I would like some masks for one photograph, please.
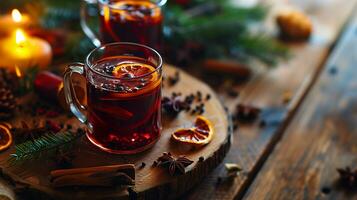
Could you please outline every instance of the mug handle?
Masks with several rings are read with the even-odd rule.
[[[81,0],[80,11],[80,24],[84,33],[89,37],[93,44],[97,47],[101,46],[101,42],[100,42],[99,38],[93,30],[89,27],[87,22],[89,17],[87,6],[93,4],[97,4],[97,0]]]
[[[85,124],[87,121],[87,117],[85,113],[83,112],[86,110],[85,106],[80,103],[76,95],[71,78],[74,73],[76,73],[82,76],[83,76],[84,72],[84,67],[85,65],[81,63],[72,63],[74,64],[69,64],[65,72],[64,73],[64,93],[66,102],[69,107],[70,110],[76,117],[80,122]]]

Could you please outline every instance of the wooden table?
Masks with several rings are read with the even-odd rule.
[[[309,42],[290,45],[292,57],[288,60],[280,63],[276,68],[259,71],[246,84],[234,86],[241,92],[238,98],[230,98],[223,93],[219,94],[226,106],[231,110],[239,103],[246,103],[260,107],[264,110],[270,110],[269,115],[264,117],[268,120],[266,126],[259,126],[259,122],[252,124],[241,126],[235,131],[232,146],[229,153],[221,165],[216,169],[198,185],[181,199],[195,200],[220,199],[280,199],[284,200],[297,199],[357,199],[357,193],[347,193],[335,186],[338,175],[335,169],[347,166],[357,167],[357,12],[357,0],[292,0],[288,2],[283,0],[262,0],[262,4],[272,5],[272,12],[266,23],[268,30],[273,30],[274,20],[274,13],[285,4],[289,3],[304,10],[312,18],[314,25],[314,33]],[[229,182],[217,183],[218,178],[226,175],[224,163],[236,163],[242,167],[242,173]],[[283,96],[287,94],[291,94],[292,98],[288,103],[284,103]],[[7,189],[0,187],[0,191]]]
[[[297,44],[291,44],[292,58],[285,62],[280,63],[278,67],[257,74],[245,85],[236,86],[240,93],[238,98],[233,99],[221,94],[223,101],[232,110],[238,102],[251,104],[266,109],[271,109],[270,118],[275,120],[261,128],[258,123],[242,126],[234,133],[233,144],[229,153],[224,162],[199,185],[183,198],[195,200],[204,199],[288,199],[357,199],[357,193],[347,193],[337,188],[335,183],[338,178],[337,168],[341,168],[346,166],[357,167],[357,17],[356,0],[343,1],[339,0],[313,1],[305,1],[289,1],[293,5],[301,8],[312,18],[314,25],[314,33],[309,43]],[[218,177],[225,176],[224,163],[237,163],[243,168],[243,172],[231,182],[224,184],[217,184]],[[261,3],[273,4],[273,13],[278,4],[280,6],[287,1],[265,1]],[[283,96],[288,93],[292,94],[292,98],[287,104],[283,104]],[[274,24],[271,17],[267,22],[268,28]]]

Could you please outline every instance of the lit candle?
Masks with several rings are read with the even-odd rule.
[[[29,16],[25,14],[21,14],[19,10],[15,9],[13,9],[11,15],[7,15],[0,17],[0,33],[4,35],[5,34],[10,34],[16,30],[18,28],[25,28],[29,26],[31,24]]]
[[[7,68],[13,69],[17,66],[22,72],[26,67],[36,66],[43,69],[50,64],[52,57],[52,53],[51,46],[46,41],[39,38],[26,36],[22,29],[17,29],[13,35],[4,39],[0,40],[0,66],[9,67]]]

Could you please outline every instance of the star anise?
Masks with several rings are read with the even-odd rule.
[[[65,151],[61,149],[58,149],[55,154],[54,159],[56,166],[60,168],[71,168],[73,164],[72,161],[74,160],[75,156],[74,152],[69,151]]]
[[[158,166],[166,168],[169,170],[169,174],[171,175],[180,174],[185,174],[185,168],[193,163],[193,162],[194,161],[190,160],[184,156],[179,156],[178,158],[174,158],[169,152],[167,153],[165,152],[164,154],[157,159],[158,165]]]
[[[45,126],[41,127],[39,125],[35,125],[32,129],[25,121],[21,121],[21,127],[15,128],[13,128],[12,133],[13,131],[15,142],[17,143],[21,143],[28,140],[35,139],[39,137],[48,132],[49,129],[46,127]]]
[[[344,168],[338,168],[337,170],[340,176],[340,180],[342,184],[344,184],[348,186],[352,186],[356,185],[357,187],[357,169],[353,171],[352,171],[350,167],[346,167]]]
[[[170,97],[163,97],[162,102],[162,107],[164,111],[168,114],[172,116],[175,116],[182,111],[190,107],[190,106],[186,101],[182,100],[182,97],[180,96],[172,96]]]
[[[62,129],[59,124],[53,121],[51,121],[47,120],[45,125],[41,125],[39,124],[35,121],[30,127],[29,123],[24,122],[26,121],[21,121],[21,127],[15,128],[12,130],[14,135],[15,142],[17,143],[21,143],[28,140],[33,140],[38,138],[41,136],[50,132],[56,133],[60,130]]]
[[[248,105],[238,104],[236,108],[236,110],[234,114],[235,119],[239,121],[239,122],[246,123],[252,122],[256,120],[259,115],[261,111],[261,109],[253,106]]]

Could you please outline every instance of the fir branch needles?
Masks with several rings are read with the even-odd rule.
[[[11,164],[17,164],[18,162],[22,162],[38,158],[44,154],[50,154],[51,152],[55,152],[58,148],[63,148],[70,144],[83,135],[83,132],[72,133],[70,132],[60,132],[56,133],[49,133],[38,138],[34,140],[29,140],[23,143],[15,145],[15,153],[10,155],[9,162]]]

